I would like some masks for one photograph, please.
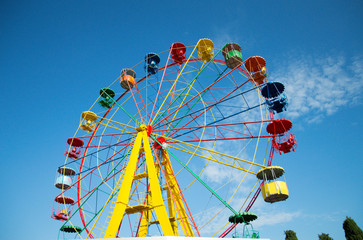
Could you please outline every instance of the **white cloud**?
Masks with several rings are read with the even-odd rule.
[[[213,162],[212,163],[208,164],[205,170],[204,174],[209,182],[223,183],[222,182],[224,181],[228,181],[233,175],[234,177],[236,173],[237,172],[232,169],[222,165],[217,164]]]
[[[289,101],[288,111],[285,113],[292,118],[303,118],[309,122],[314,122],[319,121],[325,116],[334,114],[340,109],[355,104],[360,103],[361,99],[361,92],[363,88],[363,58],[357,57],[348,60],[343,57],[327,57],[318,59],[306,58],[299,60],[292,61],[284,66],[284,63],[279,64],[280,68],[277,73],[271,72],[269,81],[276,80],[285,84],[287,94]]]
[[[257,220],[253,222],[253,226],[256,228],[260,228],[264,226],[271,226],[289,222],[294,220],[295,218],[300,217],[300,219],[303,215],[300,210],[296,211],[291,211],[283,210],[285,209],[278,204],[280,203],[274,204],[266,203],[263,199],[261,194],[254,204],[251,210],[252,212],[257,214],[258,218]],[[285,202],[281,202],[282,205]]]
[[[215,31],[216,33],[212,35],[211,41],[212,40],[214,44],[214,48],[218,49],[222,49],[225,44],[228,43],[237,43],[241,46],[242,46],[242,42],[239,36],[233,33],[233,28],[234,27],[230,26],[226,29],[219,29]]]
[[[301,213],[299,212],[282,212],[278,211],[280,212],[276,212],[276,214],[269,212],[268,213],[259,215],[259,216],[258,220],[254,223],[253,222],[254,227],[258,228],[263,226],[267,226],[269,225],[271,226],[283,223],[289,222],[298,217],[300,217]]]

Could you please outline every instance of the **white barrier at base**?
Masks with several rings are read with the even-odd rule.
[[[220,238],[204,237],[187,237],[163,236],[159,236],[157,237],[151,237],[125,238],[108,238],[108,240],[216,240]],[[222,238],[225,240],[251,240],[251,238]],[[272,239],[260,238],[258,239],[261,240],[270,240]],[[96,240],[105,240],[103,239],[97,238],[99,239],[93,239]]]

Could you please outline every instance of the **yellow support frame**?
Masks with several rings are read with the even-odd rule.
[[[166,188],[167,192],[169,208],[169,218],[173,220],[172,226],[176,235],[178,230],[177,228],[174,203],[175,202],[178,217],[177,219],[183,231],[185,236],[194,237],[194,233],[193,232],[187,216],[181,195],[181,192],[175,176],[172,167],[168,153],[162,148],[161,153],[162,157],[160,158],[162,163],[164,164],[165,176],[167,184]]]
[[[150,195],[152,195],[152,204],[151,208],[154,209],[163,232],[165,236],[173,236],[175,235],[168,216],[163,200],[160,188],[160,184],[158,179],[157,172],[155,167],[148,137],[145,125],[141,125],[138,129],[137,127],[138,132],[131,152],[130,159],[126,168],[124,177],[111,217],[109,224],[105,233],[104,238],[114,238],[118,231],[130,199],[130,193],[139,155],[142,142],[144,148],[148,175],[150,186]]]
[[[178,227],[178,222],[183,231],[185,236],[194,237],[194,234],[185,209],[181,195],[181,191],[180,189],[173,171],[169,156],[167,152],[163,149],[161,149],[158,155],[158,157],[160,164],[156,164],[156,170],[159,177],[161,164],[164,168],[164,172],[167,185],[162,188],[167,192],[167,196],[169,215],[169,220],[175,236],[179,236]],[[147,237],[147,229],[148,225],[154,224],[158,224],[161,222],[157,221],[150,222],[151,215],[151,211],[144,211],[142,218],[138,234],[138,237]],[[148,201],[151,205],[152,199],[151,194],[148,194]]]

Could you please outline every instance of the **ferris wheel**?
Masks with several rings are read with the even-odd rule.
[[[159,53],[148,53],[138,65],[123,68],[117,79],[95,93],[94,102],[89,109],[81,113],[80,123],[75,135],[67,140],[64,164],[58,168],[55,186],[61,190],[54,200],[52,218],[62,222],[59,234],[59,239],[76,238],[82,239],[93,238],[141,237],[152,236],[225,237],[231,232],[236,237],[238,233],[235,227],[239,224],[243,225],[242,237],[258,237],[258,231],[251,229],[250,222],[258,217],[249,210],[261,192],[265,201],[270,203],[287,200],[288,192],[286,181],[278,180],[283,174],[285,169],[272,165],[274,152],[285,153],[295,150],[296,144],[295,136],[289,132],[293,124],[287,119],[274,116],[286,110],[287,102],[283,83],[267,81],[268,75],[265,58],[253,56],[243,60],[240,45],[228,42],[222,49],[215,49],[212,40],[201,38],[195,46],[187,46],[178,42],[172,44],[169,50]]]

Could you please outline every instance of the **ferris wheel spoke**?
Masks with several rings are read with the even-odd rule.
[[[155,116],[154,118],[151,122],[151,126],[155,120],[155,119],[158,115],[160,110],[164,105],[167,98],[168,98],[175,86],[178,82],[180,76],[183,72],[189,61],[193,55],[194,52],[196,48],[195,46],[192,51],[192,52],[183,66],[181,70],[178,74],[174,82],[172,87],[166,96],[160,107],[156,113],[155,112]],[[185,88],[183,91],[184,92]],[[158,119],[160,118],[159,116]],[[164,111],[165,113],[165,110]]]
[[[178,106],[174,111],[167,115],[162,119],[159,118],[162,118],[164,115],[165,111],[161,114],[160,115],[156,121],[156,124],[153,124],[156,126],[161,123],[164,119],[170,118],[170,116],[174,114],[179,111],[179,110],[187,105],[193,100],[198,97],[197,102],[200,100],[201,100],[201,94],[205,93],[208,89],[218,82],[226,76],[228,75],[228,73],[222,76],[223,77],[218,76],[214,82],[206,88],[194,96],[186,102],[183,103]],[[193,82],[193,84],[196,79],[195,77],[192,82]],[[182,95],[180,94],[177,96],[179,97]]]
[[[166,64],[164,67],[160,68],[160,70],[163,70],[163,74],[161,80],[153,106],[151,113],[151,116],[154,115],[154,112],[157,101],[160,96],[162,96],[160,93],[161,88],[164,78],[166,75],[166,69],[167,69],[175,65],[177,65],[177,63],[173,63],[169,64],[170,56],[170,50],[169,53]],[[215,61],[215,57],[222,51],[220,49],[217,54],[213,56],[212,61],[214,66],[216,66],[216,62],[222,63],[225,67],[224,62],[223,62],[216,60]],[[190,62],[194,62],[199,59],[189,59]],[[144,78],[143,78],[138,82],[140,82],[144,81],[146,77]],[[151,118],[150,121],[147,125],[151,125]],[[219,71],[221,70],[217,67],[215,68]],[[225,69],[224,71],[228,69],[229,68],[223,68]]]
[[[95,144],[93,145],[90,144],[88,147],[88,150],[94,148],[98,148],[98,149],[90,153],[88,152],[90,151],[85,152],[83,156],[72,161],[66,163],[62,166],[66,166],[77,162],[81,160],[83,160],[94,155],[104,151],[110,148],[113,148],[119,146],[123,147],[123,148],[114,154],[118,154],[131,144],[132,144],[132,141],[131,141],[135,134],[134,133],[128,134],[130,133],[122,133],[120,134],[106,134],[102,136],[104,137],[108,137],[108,136],[112,137],[121,136],[130,136],[125,139],[121,141],[117,141],[116,143],[107,143],[104,145]],[[95,137],[96,139],[100,137],[99,135],[94,135],[94,139]],[[100,163],[102,164],[97,166],[100,166],[104,163]],[[85,139],[87,138],[82,138]]]
[[[223,161],[217,160],[215,156],[212,153],[210,157],[206,156],[202,155],[204,154],[199,154],[193,153],[195,156],[203,158],[207,160],[210,160],[216,163],[233,168],[252,174],[256,175],[257,174],[253,172],[241,167],[235,165],[227,162],[227,160]],[[178,148],[174,146],[170,147],[172,148],[183,152],[189,153],[188,151]]]
[[[124,94],[129,91],[125,91],[125,93],[121,95],[117,100],[113,99],[113,97],[112,97],[105,91],[103,91],[105,95],[109,97],[110,100],[126,113],[130,118],[131,119],[137,124],[140,126],[141,125],[139,121],[131,114],[119,103],[118,102],[119,99],[123,96],[124,96]],[[131,92],[134,102],[135,100],[135,105],[136,103],[136,102],[133,94]]]
[[[173,81],[170,81],[170,80],[166,78],[162,81],[164,81],[164,84],[170,84],[170,87],[167,87],[165,88],[169,90],[165,92],[172,92],[170,95],[168,105],[165,109],[162,109],[167,112],[168,112],[171,110],[176,108],[175,103],[172,107],[172,103],[175,98],[174,96],[178,94],[181,90],[175,91],[173,90],[173,86],[175,89],[175,85],[172,84]],[[158,99],[163,100],[167,99],[166,98],[163,92],[158,91],[157,98]],[[163,129],[165,130],[167,125],[167,119],[163,125]],[[156,106],[156,102],[155,100],[154,106]],[[160,84],[159,83],[161,89],[161,82]],[[157,108],[160,110],[160,107]],[[176,103],[179,104],[179,102]]]
[[[215,162],[235,168],[256,175],[256,173],[248,171],[245,169],[235,165],[235,163],[241,163],[241,162],[259,167],[264,167],[263,165],[253,162],[255,161],[250,161],[240,158],[226,154],[211,149],[198,146],[197,146],[188,142],[168,138],[168,141],[175,143],[179,146],[183,146],[184,145],[188,147],[188,149],[183,148],[174,146],[173,144],[167,145],[171,148],[188,153],[192,153],[192,154],[205,159],[214,161]],[[199,154],[195,153],[199,151]],[[205,155],[208,154],[209,156]]]
[[[93,174],[97,176],[98,175],[93,172],[94,171],[101,166],[96,166],[98,167],[93,167],[92,169],[86,170],[80,173],[79,175],[86,173],[86,174],[81,177],[76,181],[67,189],[65,189],[58,195],[56,196],[58,197],[63,195],[74,186],[78,184],[81,181],[85,179],[88,175],[92,175]],[[98,188],[98,187],[93,188],[95,189],[89,190],[88,190],[80,188],[80,190],[83,190],[88,193],[86,194],[82,197],[82,198],[75,202],[76,203],[81,200],[89,194]],[[112,178],[113,176],[117,174],[123,170],[123,168],[119,170],[116,173],[110,177],[103,180],[102,182],[106,182]],[[109,162],[105,162],[106,165]],[[115,168],[117,167],[116,165]]]
[[[136,106],[138,113],[140,119],[142,124],[145,124],[145,120],[141,111],[143,109],[146,114],[146,118],[148,117],[148,113],[146,112],[147,106],[146,106],[142,97],[139,90],[137,85],[135,85],[136,91],[135,91],[132,89],[130,89],[131,94],[134,101],[134,105]],[[140,97],[141,107],[139,106],[140,104],[136,101],[136,97]],[[137,95],[139,96],[134,96]]]
[[[104,183],[111,179],[112,179],[113,176],[109,176],[112,172],[111,170],[108,175],[100,182],[98,186],[93,189],[83,196],[76,202],[73,204],[78,204],[78,208],[70,217],[64,224],[64,225],[69,221],[70,221],[77,211],[87,212],[91,214],[92,215],[94,215],[92,219],[85,224],[84,229],[86,229],[89,237],[91,235],[91,231],[89,231],[88,232],[87,227],[100,212],[104,210],[102,209],[95,214],[93,211],[87,211],[86,209],[82,208],[92,196],[100,187]],[[115,175],[121,172],[124,168],[123,168],[113,175]],[[76,182],[75,183],[79,184],[79,183],[85,176],[84,177],[80,179]],[[121,162],[121,161],[114,167],[115,169]],[[80,202],[85,198],[86,198],[82,203]],[[114,196],[110,194],[109,197]],[[109,203],[108,202],[104,204],[106,205]]]
[[[112,170],[108,172],[108,173],[100,182],[95,188],[89,191],[85,191],[87,192],[81,197],[78,197],[78,199],[77,203],[80,209],[87,201],[87,200],[91,198],[94,193],[101,189],[99,188],[106,183],[107,186],[107,181],[114,178],[112,177],[119,173],[124,169],[122,168],[115,172],[116,168],[124,161],[118,161],[115,165]],[[78,195],[80,192],[80,185],[79,183],[89,175],[95,171],[95,170],[100,168],[100,166],[96,166],[98,167],[91,170],[91,171],[82,177],[78,179],[77,183]],[[82,220],[83,222],[83,218],[81,216]],[[83,200],[84,198],[85,198],[87,199]],[[82,200],[84,201],[81,203]],[[112,157],[113,156],[109,157],[112,158]]]
[[[164,67],[162,68],[163,72],[159,86],[157,93],[155,97],[155,100],[153,105],[152,110],[150,114],[150,118],[148,124],[149,125],[151,125],[152,118],[154,114],[154,112],[159,96],[161,96],[160,91],[161,91],[161,87],[164,81],[165,73],[166,75],[166,71],[168,68],[166,67]],[[166,65],[167,66],[171,66],[167,63],[169,63],[170,59],[171,52],[170,50],[167,58]]]
[[[83,214],[85,210],[84,206],[91,198],[97,191],[99,191],[101,186],[106,182],[111,179],[118,173],[119,173],[124,170],[125,167],[124,167],[112,176],[109,175],[113,172],[111,170],[108,175],[105,178],[107,177],[107,179],[103,179],[93,191],[90,191],[85,195],[77,201],[78,205],[78,210],[82,215],[81,220],[83,221],[84,225],[84,230],[85,228],[88,234],[87,237],[91,236],[92,238],[92,233],[93,227],[97,224],[98,220],[105,208],[109,203],[110,199],[112,199],[116,194],[115,189],[119,190],[118,189],[118,184],[116,184],[112,190],[112,193],[108,194],[107,193],[108,199],[100,210],[95,212],[91,211],[92,215],[92,216],[91,220],[88,220],[86,224]],[[88,230],[88,225],[92,223],[92,222],[96,217],[96,220],[91,230]],[[121,161],[114,167],[115,169],[121,162]],[[122,174],[119,178],[120,179],[122,178]],[[80,201],[84,198],[83,202]]]
[[[198,114],[192,118],[189,122],[185,123],[180,129],[182,129],[184,128],[191,123],[196,119],[206,112],[214,107],[217,107],[218,104],[222,102],[223,102],[223,100],[227,101],[235,97],[236,96],[233,96],[229,98],[226,98],[230,95],[235,91],[237,90],[236,88],[235,90],[229,93],[220,100],[220,101],[210,105],[209,106],[204,108],[204,109],[199,110]],[[216,120],[208,124],[214,124],[227,119],[235,116],[244,112],[251,110],[251,109],[259,107],[261,105],[257,105],[252,108],[247,109],[237,112],[226,117],[224,117],[218,120]],[[170,137],[178,132],[180,130],[176,130],[178,131],[174,131],[171,135],[169,135]],[[244,83],[238,87],[238,89],[242,86],[246,83]]]
[[[168,129],[172,132],[186,130],[188,131],[185,133],[181,133],[173,138],[168,137],[171,139],[177,139],[184,136],[188,136],[191,133],[200,132],[200,133],[204,132],[207,136],[202,139],[199,138],[199,135],[194,135],[197,136],[193,139],[192,137],[184,138],[183,141],[188,143],[195,142],[211,141],[224,140],[239,140],[243,139],[264,138],[270,138],[272,135],[255,135],[248,131],[248,134],[236,130],[233,128],[239,127],[243,127],[248,130],[248,125],[267,123],[271,120],[264,120],[266,121],[250,122],[231,123],[217,124],[213,124],[197,126],[192,126],[188,127]],[[211,133],[202,131],[200,130],[208,129],[210,128],[219,131],[219,135],[216,133]],[[225,135],[229,133],[234,133],[238,136],[232,137],[226,137]],[[159,132],[162,130],[155,130],[154,133],[160,136],[164,136]],[[208,136],[214,136],[209,139]]]
[[[172,84],[171,88],[170,86],[170,90],[169,93],[171,90],[172,94],[170,95],[170,99],[168,104],[165,110],[164,111],[168,112],[172,109],[176,107],[173,106],[173,100],[175,99],[175,95],[177,95],[178,91],[180,92],[180,90],[178,90],[176,92],[176,85],[174,84]],[[163,127],[163,131],[165,131],[167,126],[166,121]],[[167,96],[162,96],[162,99],[167,99]],[[180,71],[180,67],[179,65],[179,70],[177,71]],[[169,80],[168,82],[171,84],[171,83]]]
[[[186,88],[185,87],[182,93],[177,96],[176,100],[180,97],[181,97],[185,89],[187,89],[187,91],[184,95],[184,97],[180,103],[179,102],[179,106],[174,114],[175,115],[171,118],[171,122],[173,122],[173,121],[177,115],[181,108],[180,106],[182,106],[186,99],[189,94],[190,90],[194,87],[193,86],[197,81],[199,75],[209,64],[209,63],[204,67],[203,67],[205,63],[204,61],[198,72],[196,76],[192,81],[191,84],[190,82]],[[188,107],[188,111],[183,115],[185,115],[193,108],[191,108],[187,105]],[[171,125],[169,123],[168,127],[169,128],[165,130],[168,130],[169,129]],[[167,113],[168,115],[169,113],[169,109]],[[186,79],[185,81],[187,82]],[[163,115],[162,113],[161,116]],[[184,79],[184,76],[183,77]]]
[[[89,237],[95,227],[96,228],[97,228],[96,224],[97,224],[103,212],[110,203],[112,199],[118,195],[120,188],[120,181],[121,181],[123,177],[123,173],[119,178],[117,182],[112,190],[112,193],[108,195],[110,196],[108,198],[100,209],[94,217],[88,222],[86,227],[92,223],[93,219],[95,219],[95,221],[89,231],[88,235]],[[123,170],[127,167],[125,167],[121,170]],[[113,177],[112,175],[110,178]]]
[[[175,101],[176,101],[184,95],[185,95],[184,98],[178,108],[177,111],[178,112],[180,108],[184,106],[183,104],[189,92],[192,88],[197,79],[202,72],[208,67],[211,62],[215,63],[212,61],[208,61],[206,65],[204,61],[201,67],[195,69],[199,72],[196,75],[190,82],[186,81],[187,85],[177,96],[169,105],[169,107],[174,105]],[[166,112],[169,113],[169,108],[165,110],[160,114],[156,120],[156,116],[159,112],[159,111],[155,114],[155,118],[153,119],[152,123],[156,121],[157,122],[161,122],[163,121],[159,119],[162,118]],[[189,59],[186,61],[182,70],[183,70],[190,60],[190,62],[195,62],[196,59],[190,59],[190,56]],[[167,117],[170,117],[170,115],[174,114],[176,115],[175,111],[174,110],[171,114],[167,114]],[[178,75],[177,80],[180,76],[184,77],[185,76],[180,73]],[[225,68],[225,69],[219,76],[224,73],[224,71],[228,68]],[[173,87],[175,87],[176,82],[175,80]],[[216,54],[219,55],[220,51]],[[183,93],[186,91],[187,89],[187,93]],[[213,60],[215,56],[214,56],[212,60]]]
[[[215,80],[214,82],[194,96],[186,102],[181,105],[175,110],[171,113],[164,117],[164,119],[168,118],[173,114],[178,111],[193,100],[198,97],[197,103],[200,100],[204,94],[211,88],[227,76],[233,71],[231,70],[228,72],[222,76],[221,76],[224,72],[221,73]],[[241,87],[247,83],[249,81],[246,81],[238,87],[229,93],[221,99],[218,102],[207,107],[199,113],[197,117],[198,117],[223,100],[236,91]],[[158,122],[154,125],[156,126],[162,122],[162,120]],[[196,103],[195,102],[193,106],[195,106]],[[159,116],[158,120],[160,118]]]
[[[121,154],[120,156],[116,157],[114,156],[119,155],[120,152],[125,150],[129,145],[129,144],[125,146],[124,145],[122,149],[116,152],[105,160],[99,164],[98,164],[95,166],[86,168],[79,173],[79,175],[83,174],[87,174],[91,173],[95,175],[98,175],[92,172],[101,167],[105,165],[112,164],[116,162],[121,161],[128,155],[126,154]],[[93,153],[88,155],[85,157],[89,157],[95,155],[95,153]],[[99,152],[106,149],[104,149],[97,151]],[[84,175],[85,178],[88,175]],[[73,183],[72,187],[74,185]]]
[[[96,152],[101,152],[107,150],[107,149],[116,147],[121,146],[125,146],[130,144],[130,140],[135,137],[135,133],[123,133],[119,134],[109,134],[109,135],[102,138],[94,137],[95,141],[88,146],[88,150],[90,149],[97,148],[94,152],[90,153],[89,154],[87,150],[87,155],[84,156],[86,157]],[[118,140],[117,138],[115,143],[106,141],[104,138],[108,136],[112,138],[116,138],[118,135],[119,139]],[[97,138],[99,142],[97,144]],[[82,159],[80,158],[78,159],[76,159],[76,161],[80,159]],[[113,139],[109,140],[112,141],[112,140]]]
[[[120,170],[117,170],[117,168],[123,161],[127,156],[125,156],[127,155],[123,156],[121,160],[116,163],[116,164],[111,171],[109,171],[108,175],[107,175],[102,179],[100,184],[96,187],[89,191],[78,200],[79,201],[81,200],[89,194],[93,192],[98,189],[101,185],[105,183],[111,179],[116,175],[121,172],[124,168],[123,166]],[[77,180],[73,185],[78,184],[87,177],[95,171],[104,165],[109,163],[110,162],[106,162],[114,156],[112,156],[108,159],[107,159],[101,164],[96,167],[94,167],[91,169],[84,175]],[[81,176],[81,174],[78,175]],[[114,155],[116,155],[115,153]]]
[[[171,152],[167,149],[166,150],[173,158],[177,160],[177,162],[183,166],[183,168],[184,168],[195,178],[213,195],[224,205],[235,214],[237,214],[237,212],[222,198],[209,186],[196,174],[186,165],[178,158]]]

